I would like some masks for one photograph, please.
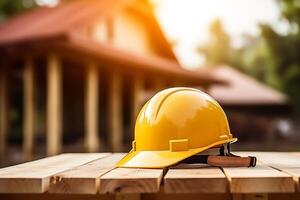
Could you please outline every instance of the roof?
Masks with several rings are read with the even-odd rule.
[[[165,76],[176,77],[177,79],[186,81],[188,83],[196,85],[199,84],[225,84],[226,82],[221,78],[216,78],[213,73],[209,70],[202,70],[192,71],[184,69],[175,61],[162,58],[155,56],[147,56],[140,54],[128,52],[124,51],[106,43],[94,42],[91,43],[90,40],[80,37],[75,36],[67,42],[58,42],[45,45],[47,49],[51,48],[55,48],[62,53],[67,52],[72,53],[73,56],[77,55],[91,57],[98,59],[105,62],[106,61],[110,63],[109,67],[117,67],[121,68],[126,66],[126,69],[132,69],[136,71],[145,72],[159,73]]]
[[[227,81],[228,85],[220,85],[212,86],[209,92],[213,97],[223,105],[227,105],[230,106],[234,105],[238,106],[253,105],[287,105],[287,99],[286,95],[267,86],[259,82],[253,78],[242,73],[236,70],[231,67],[225,66],[220,66],[213,70],[213,72],[216,77],[223,78]]]
[[[106,15],[113,10],[133,2],[133,0],[76,0],[64,2],[53,8],[42,7],[33,9],[10,20],[6,23],[0,26],[0,50],[4,52],[24,51],[26,53],[31,47],[36,48],[40,51],[40,48],[48,49],[49,46],[62,53],[72,52],[74,54],[87,56],[97,59],[106,60],[112,63],[116,63],[116,67],[122,66],[148,72],[148,71],[160,73],[166,76],[171,76],[195,85],[204,84],[223,84],[223,81],[214,77],[211,73],[204,70],[196,72],[186,70],[179,65],[176,59],[172,60],[153,56],[147,56],[136,53],[131,53],[117,48],[111,45],[100,43],[82,36],[78,32],[78,27],[87,26],[102,17]],[[147,22],[151,22],[151,26],[157,26],[155,38],[162,39],[164,45],[168,47],[167,51],[172,51],[163,34],[160,30],[159,26],[151,12],[148,12],[147,16],[150,17]],[[145,11],[150,9],[150,7],[146,7]]]
[[[52,8],[48,7],[39,7],[17,16],[10,20],[0,26],[0,45],[9,44],[26,40],[36,40],[45,38],[56,37],[66,34],[74,29],[75,27],[88,25],[115,8],[125,3],[128,3],[129,0],[113,0],[115,1],[107,0],[74,0],[71,2],[63,2],[57,6]]]

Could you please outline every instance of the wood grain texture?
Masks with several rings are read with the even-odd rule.
[[[77,195],[71,194],[66,195],[64,194],[51,194],[46,193],[42,194],[0,194],[0,199],[7,200],[22,200],[26,199],[31,200],[117,200],[115,199],[121,200],[125,200],[126,198],[132,200],[138,199],[138,195],[143,200],[203,200],[253,200],[253,199],[260,200],[264,200],[266,194],[246,194],[238,195],[238,199],[234,197],[237,195],[233,195],[229,193],[220,194],[205,194],[201,193],[195,194],[197,193],[189,194],[170,194],[158,193],[136,194],[122,194],[118,195],[106,194],[96,194],[98,195],[90,194],[75,194]],[[296,200],[300,199],[300,193],[273,193],[267,195],[268,200]]]
[[[76,194],[94,194],[98,192],[100,181],[100,176],[115,168],[115,164],[126,154],[112,154],[110,156],[98,159],[86,164],[57,174],[51,178],[51,183],[49,193],[55,193]]]
[[[197,168],[185,169],[169,169],[164,178],[164,191],[167,193],[225,193],[227,190],[227,186],[228,182],[225,175],[219,168],[213,167],[198,167]]]
[[[239,154],[246,154],[246,153],[254,155],[264,163],[270,166],[288,174],[289,174],[294,177],[293,178],[295,185],[297,191],[300,191],[300,183],[299,185],[300,179],[300,153],[294,153],[296,152],[291,153],[277,152],[239,152]]]
[[[39,160],[18,165],[1,169],[0,170],[0,193],[43,193],[49,189],[50,181],[50,177],[58,173],[87,163],[100,158],[108,155],[106,154],[93,154],[63,154]]]
[[[268,199],[268,194],[266,193],[256,193],[254,194],[233,194],[232,196],[232,200],[268,200],[269,198]]]
[[[138,169],[120,168],[116,168],[106,174],[100,178],[100,193],[147,193],[158,192],[163,174],[163,169]]]
[[[133,82],[132,89],[133,90],[132,95],[132,103],[131,108],[132,106],[131,117],[131,130],[134,131],[135,122],[139,112],[142,106],[142,97],[144,90],[144,78],[141,74],[137,74],[136,76],[131,79],[133,79],[132,82]]]
[[[61,194],[54,194],[45,193],[41,194],[0,194],[0,199],[3,200],[116,200],[115,195],[106,195],[82,194],[67,194],[69,195]]]
[[[156,193],[152,194],[143,194],[142,196],[142,200],[232,200],[232,195],[229,193],[210,194],[206,193],[193,193],[189,194],[185,193],[178,194],[180,193],[171,194],[159,193]]]
[[[224,173],[218,168],[198,166],[189,166],[189,168],[180,166],[172,167],[166,174],[164,178],[164,190],[160,190],[161,182],[163,175],[163,169],[139,169],[117,168],[113,165],[124,155],[118,154],[64,154],[1,169],[0,170],[0,193],[42,193],[48,191],[55,196],[58,194],[75,193],[79,194],[86,193],[116,194],[118,199],[124,199],[134,197],[143,199],[148,193],[157,193],[151,197],[158,198],[171,197],[175,199],[185,199],[185,198],[199,195],[202,197],[220,198],[224,197],[231,192],[236,199],[270,198],[270,194],[283,194],[287,198],[295,196],[295,187],[292,172],[296,174],[299,166],[299,154],[293,153],[256,153],[246,152],[239,155],[256,155],[260,161],[256,168],[236,167],[232,168],[226,167],[222,169]],[[216,195],[210,196],[205,195],[208,193]],[[126,195],[134,193],[142,195]],[[65,195],[66,199],[70,196]],[[289,173],[284,170],[290,170]],[[226,188],[226,181],[228,185]]]
[[[247,168],[243,167],[233,167],[231,168],[227,167],[222,169],[230,182],[230,192],[235,193],[275,193],[290,192],[294,192],[295,190],[292,176],[288,174],[284,173],[272,168],[265,165],[260,162],[258,162],[256,167]]]

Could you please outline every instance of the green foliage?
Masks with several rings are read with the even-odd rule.
[[[0,0],[0,22],[2,22],[6,20],[9,17],[19,13],[36,5],[34,0]]]
[[[278,2],[282,14],[282,18],[288,21],[290,25],[290,32],[286,35],[280,35],[275,31],[268,25],[261,25],[261,35],[263,39],[266,44],[266,47],[269,52],[269,57],[263,57],[273,63],[271,64],[263,65],[264,68],[269,68],[271,69],[264,74],[265,77],[272,75],[270,79],[266,78],[265,81],[271,85],[276,87],[284,92],[289,95],[290,99],[299,110],[300,106],[300,34],[299,30],[300,24],[300,1],[296,0],[282,0]]]
[[[208,64],[212,66],[214,66],[221,63],[228,63],[230,60],[230,51],[231,53],[230,39],[229,35],[226,33],[223,27],[222,22],[218,19],[214,21],[213,21],[210,27],[209,31],[210,35],[209,42],[204,46],[199,48],[200,52],[205,55]]]
[[[261,24],[260,26],[261,34],[255,38],[248,37],[249,40],[246,45],[239,49],[233,49],[230,45],[230,39],[224,30],[223,30],[220,22],[213,22],[210,32],[212,36],[210,42],[211,43],[200,50],[206,55],[208,65],[215,64],[228,64],[232,66],[285,93],[289,96],[292,103],[300,110],[300,0],[278,0],[277,2],[281,11],[282,19],[288,22],[290,26],[289,32],[285,35],[278,34],[269,24]]]

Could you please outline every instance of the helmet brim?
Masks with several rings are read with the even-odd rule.
[[[163,168],[168,167],[172,165],[174,165],[185,159],[194,155],[202,152],[208,149],[222,144],[231,143],[237,141],[237,138],[230,138],[232,139],[223,140],[204,147],[199,148],[191,149],[187,151],[175,151],[177,152],[165,151],[131,151],[117,163],[117,167],[134,168]]]

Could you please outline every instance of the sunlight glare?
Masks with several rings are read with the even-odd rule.
[[[190,68],[201,65],[204,61],[195,50],[200,45],[206,42],[208,38],[208,28],[211,22],[217,18],[221,19],[226,30],[232,38],[232,42],[233,46],[237,47],[242,45],[241,35],[244,33],[251,35],[256,35],[260,33],[257,24],[261,22],[276,25],[278,22],[279,14],[279,10],[276,4],[275,0],[151,0],[155,8],[155,12],[163,29],[171,43],[173,43],[175,51],[181,62],[186,66]]]

